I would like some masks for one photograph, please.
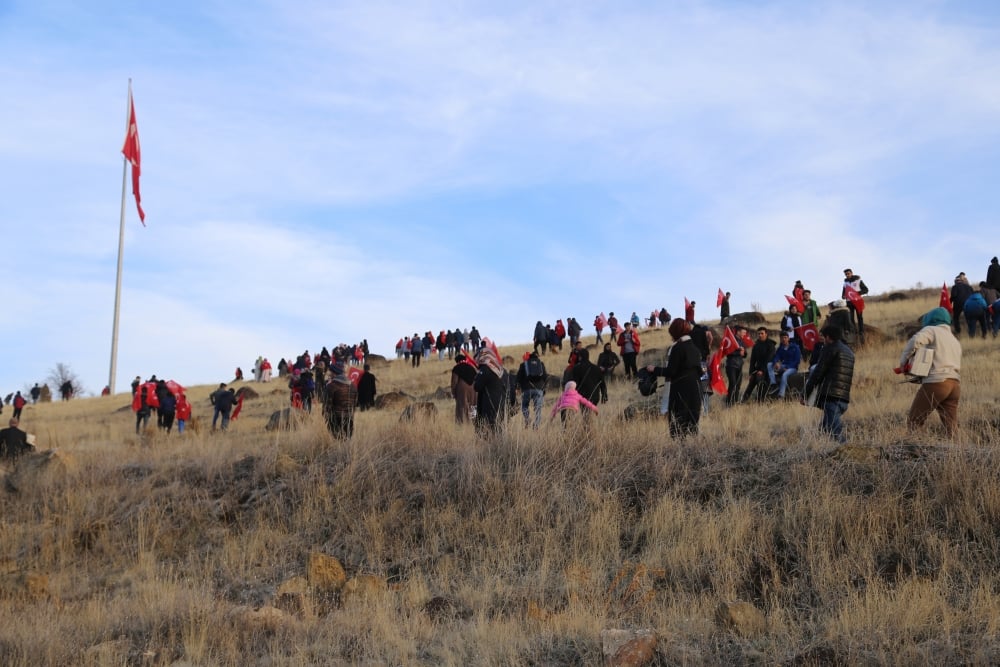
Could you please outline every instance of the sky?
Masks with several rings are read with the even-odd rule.
[[[959,270],[980,281],[998,248],[1000,109],[1000,7],[988,2],[596,1],[186,1],[161,3],[0,0],[0,223],[0,279],[8,290],[0,384],[3,395],[44,379],[57,362],[69,365],[90,392],[99,392],[109,379],[128,87],[131,78],[142,154],[141,192],[147,227],[140,224],[128,186],[116,390],[125,392],[134,375],[168,377],[189,385],[229,380],[238,365],[248,372],[258,354],[277,359],[367,338],[372,352],[388,356],[404,334],[475,326],[502,346],[530,341],[535,322],[576,317],[588,332],[597,312],[646,315],[660,306],[681,315],[685,296],[698,302],[697,319],[714,320],[717,290],[732,291],[732,311],[781,309],[797,279],[822,303],[839,297],[845,267],[862,276],[873,293],[952,281]]]

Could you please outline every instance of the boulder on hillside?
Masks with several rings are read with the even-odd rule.
[[[247,400],[250,400],[259,398],[258,392],[250,386],[246,385],[239,388],[236,393],[237,398],[241,397]]]
[[[265,431],[286,430],[294,430],[298,428],[305,422],[309,414],[302,410],[289,408],[278,410],[273,412],[265,426]]]
[[[375,401],[375,409],[393,408],[407,405],[414,400],[410,396],[403,392],[398,391],[394,391],[378,395]]]
[[[641,667],[651,664],[656,654],[657,637],[655,631],[651,629],[633,630],[607,629],[601,632],[602,647],[605,663],[610,667]]]
[[[387,367],[390,362],[382,355],[370,354],[365,357],[365,362],[369,364],[372,369],[379,368]]]
[[[755,327],[766,324],[767,320],[762,313],[754,311],[749,311],[731,315],[726,321],[727,325],[732,326],[736,324],[742,324],[749,327]]]
[[[422,401],[406,405],[400,416],[400,422],[413,421],[421,417],[433,419],[437,416],[438,412],[436,405],[428,401]]]

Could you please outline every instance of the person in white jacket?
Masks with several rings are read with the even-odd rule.
[[[936,410],[950,437],[955,435],[958,425],[958,408],[961,394],[960,373],[962,351],[960,343],[951,330],[951,316],[945,308],[937,307],[922,317],[922,328],[908,340],[900,359],[900,368],[908,368],[915,354],[922,348],[933,348],[933,356],[928,374],[921,379],[920,388],[915,396],[908,415],[908,426],[917,429],[922,428],[931,412]]]

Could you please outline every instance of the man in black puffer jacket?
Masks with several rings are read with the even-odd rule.
[[[854,368],[854,354],[842,340],[843,332],[838,326],[827,325],[820,332],[824,340],[824,345],[818,360],[807,381],[802,402],[806,402],[806,397],[810,397],[815,389],[815,406],[824,411],[819,430],[830,435],[842,445],[845,441],[841,417],[848,408]]]

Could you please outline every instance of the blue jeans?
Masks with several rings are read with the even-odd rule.
[[[823,405],[823,415],[820,427],[820,431],[828,434],[841,444],[845,443],[846,439],[843,434],[843,425],[840,417],[845,413],[848,407],[848,402],[837,399],[828,399]]]
[[[538,429],[541,423],[543,403],[544,391],[540,389],[526,389],[522,391],[521,409],[526,428],[529,423],[529,404],[533,404],[535,415],[533,428]]]
[[[782,370],[780,380],[777,379],[775,371],[773,367],[773,362],[767,364],[767,368],[770,381],[772,385],[779,384],[779,388],[778,393],[779,397],[784,397],[787,389],[788,378],[798,370],[794,368],[786,368]]]

